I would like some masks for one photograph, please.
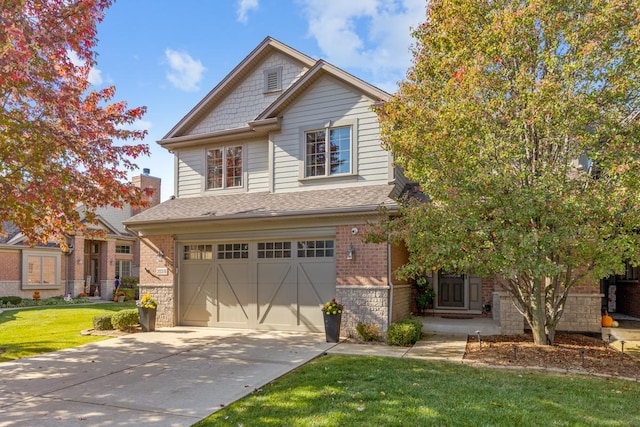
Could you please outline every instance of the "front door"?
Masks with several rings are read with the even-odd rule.
[[[453,273],[446,273],[438,272],[438,307],[443,308],[465,308],[465,279],[464,275],[460,275]]]

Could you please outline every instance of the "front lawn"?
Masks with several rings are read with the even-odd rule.
[[[83,344],[107,339],[110,337],[98,336],[81,336],[79,331],[93,327],[92,318],[97,315],[135,307],[134,301],[126,303],[109,303],[86,306],[66,306],[11,310],[0,313],[0,362],[12,360],[77,346]]]
[[[215,413],[194,426],[310,426],[587,426],[619,426],[640,425],[640,408],[637,403],[640,387],[637,382],[585,376],[571,376],[539,372],[478,368],[458,364],[408,359],[329,355],[311,362],[247,397]]]

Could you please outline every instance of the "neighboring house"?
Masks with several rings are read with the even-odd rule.
[[[175,197],[124,222],[127,227],[138,234],[142,241],[140,286],[159,300],[158,321],[159,326],[190,325],[241,328],[320,331],[324,328],[320,305],[334,297],[344,304],[343,331],[352,332],[357,322],[376,323],[385,331],[389,323],[407,316],[414,308],[410,285],[397,280],[392,273],[408,259],[405,249],[387,244],[366,244],[361,240],[369,222],[378,220],[381,205],[392,215],[398,211],[396,199],[405,193],[421,193],[395,171],[390,154],[381,145],[378,119],[371,107],[388,99],[389,94],[322,60],[315,60],[269,37],[257,47],[172,128],[158,144],[175,154]],[[521,333],[525,323],[505,293],[501,292],[495,279],[435,272],[429,279],[437,293],[435,312],[471,315],[491,315],[501,323],[503,333]],[[578,286],[569,298],[561,329],[599,332],[601,296],[598,286]]]
[[[25,298],[31,298],[37,289],[42,298],[70,294],[74,296],[84,292],[92,296],[111,299],[115,275],[122,277],[136,277],[139,273],[139,240],[125,230],[122,222],[139,212],[126,205],[122,210],[111,207],[101,208],[96,211],[97,223],[88,225],[89,230],[104,230],[104,237],[88,237],[81,233],[69,237],[67,243],[70,249],[64,253],[57,245],[37,246],[31,247],[25,236],[12,223],[6,223],[4,229],[7,236],[0,236],[0,296],[16,295]],[[150,175],[146,168],[144,174],[133,178],[131,182],[142,188],[151,188],[155,191],[149,200],[151,207],[159,204],[161,180]],[[84,207],[80,206],[79,211],[83,217]]]

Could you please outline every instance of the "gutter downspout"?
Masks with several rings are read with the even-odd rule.
[[[389,303],[388,320],[387,327],[392,323],[393,315],[393,301],[394,303],[393,294],[394,294],[393,289],[394,287],[392,279],[391,262],[391,244],[389,240],[389,236],[388,234],[387,245],[387,257],[388,273],[389,295]]]

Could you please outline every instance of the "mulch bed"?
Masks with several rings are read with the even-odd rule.
[[[554,346],[534,346],[532,335],[529,333],[520,335],[505,335],[481,336],[482,346],[479,345],[477,336],[470,335],[468,339],[464,361],[492,366],[507,367],[518,367],[546,369],[574,373],[597,374],[640,380],[640,360],[628,354],[622,355],[620,351],[607,345],[603,340],[580,334],[564,333],[557,333]]]

